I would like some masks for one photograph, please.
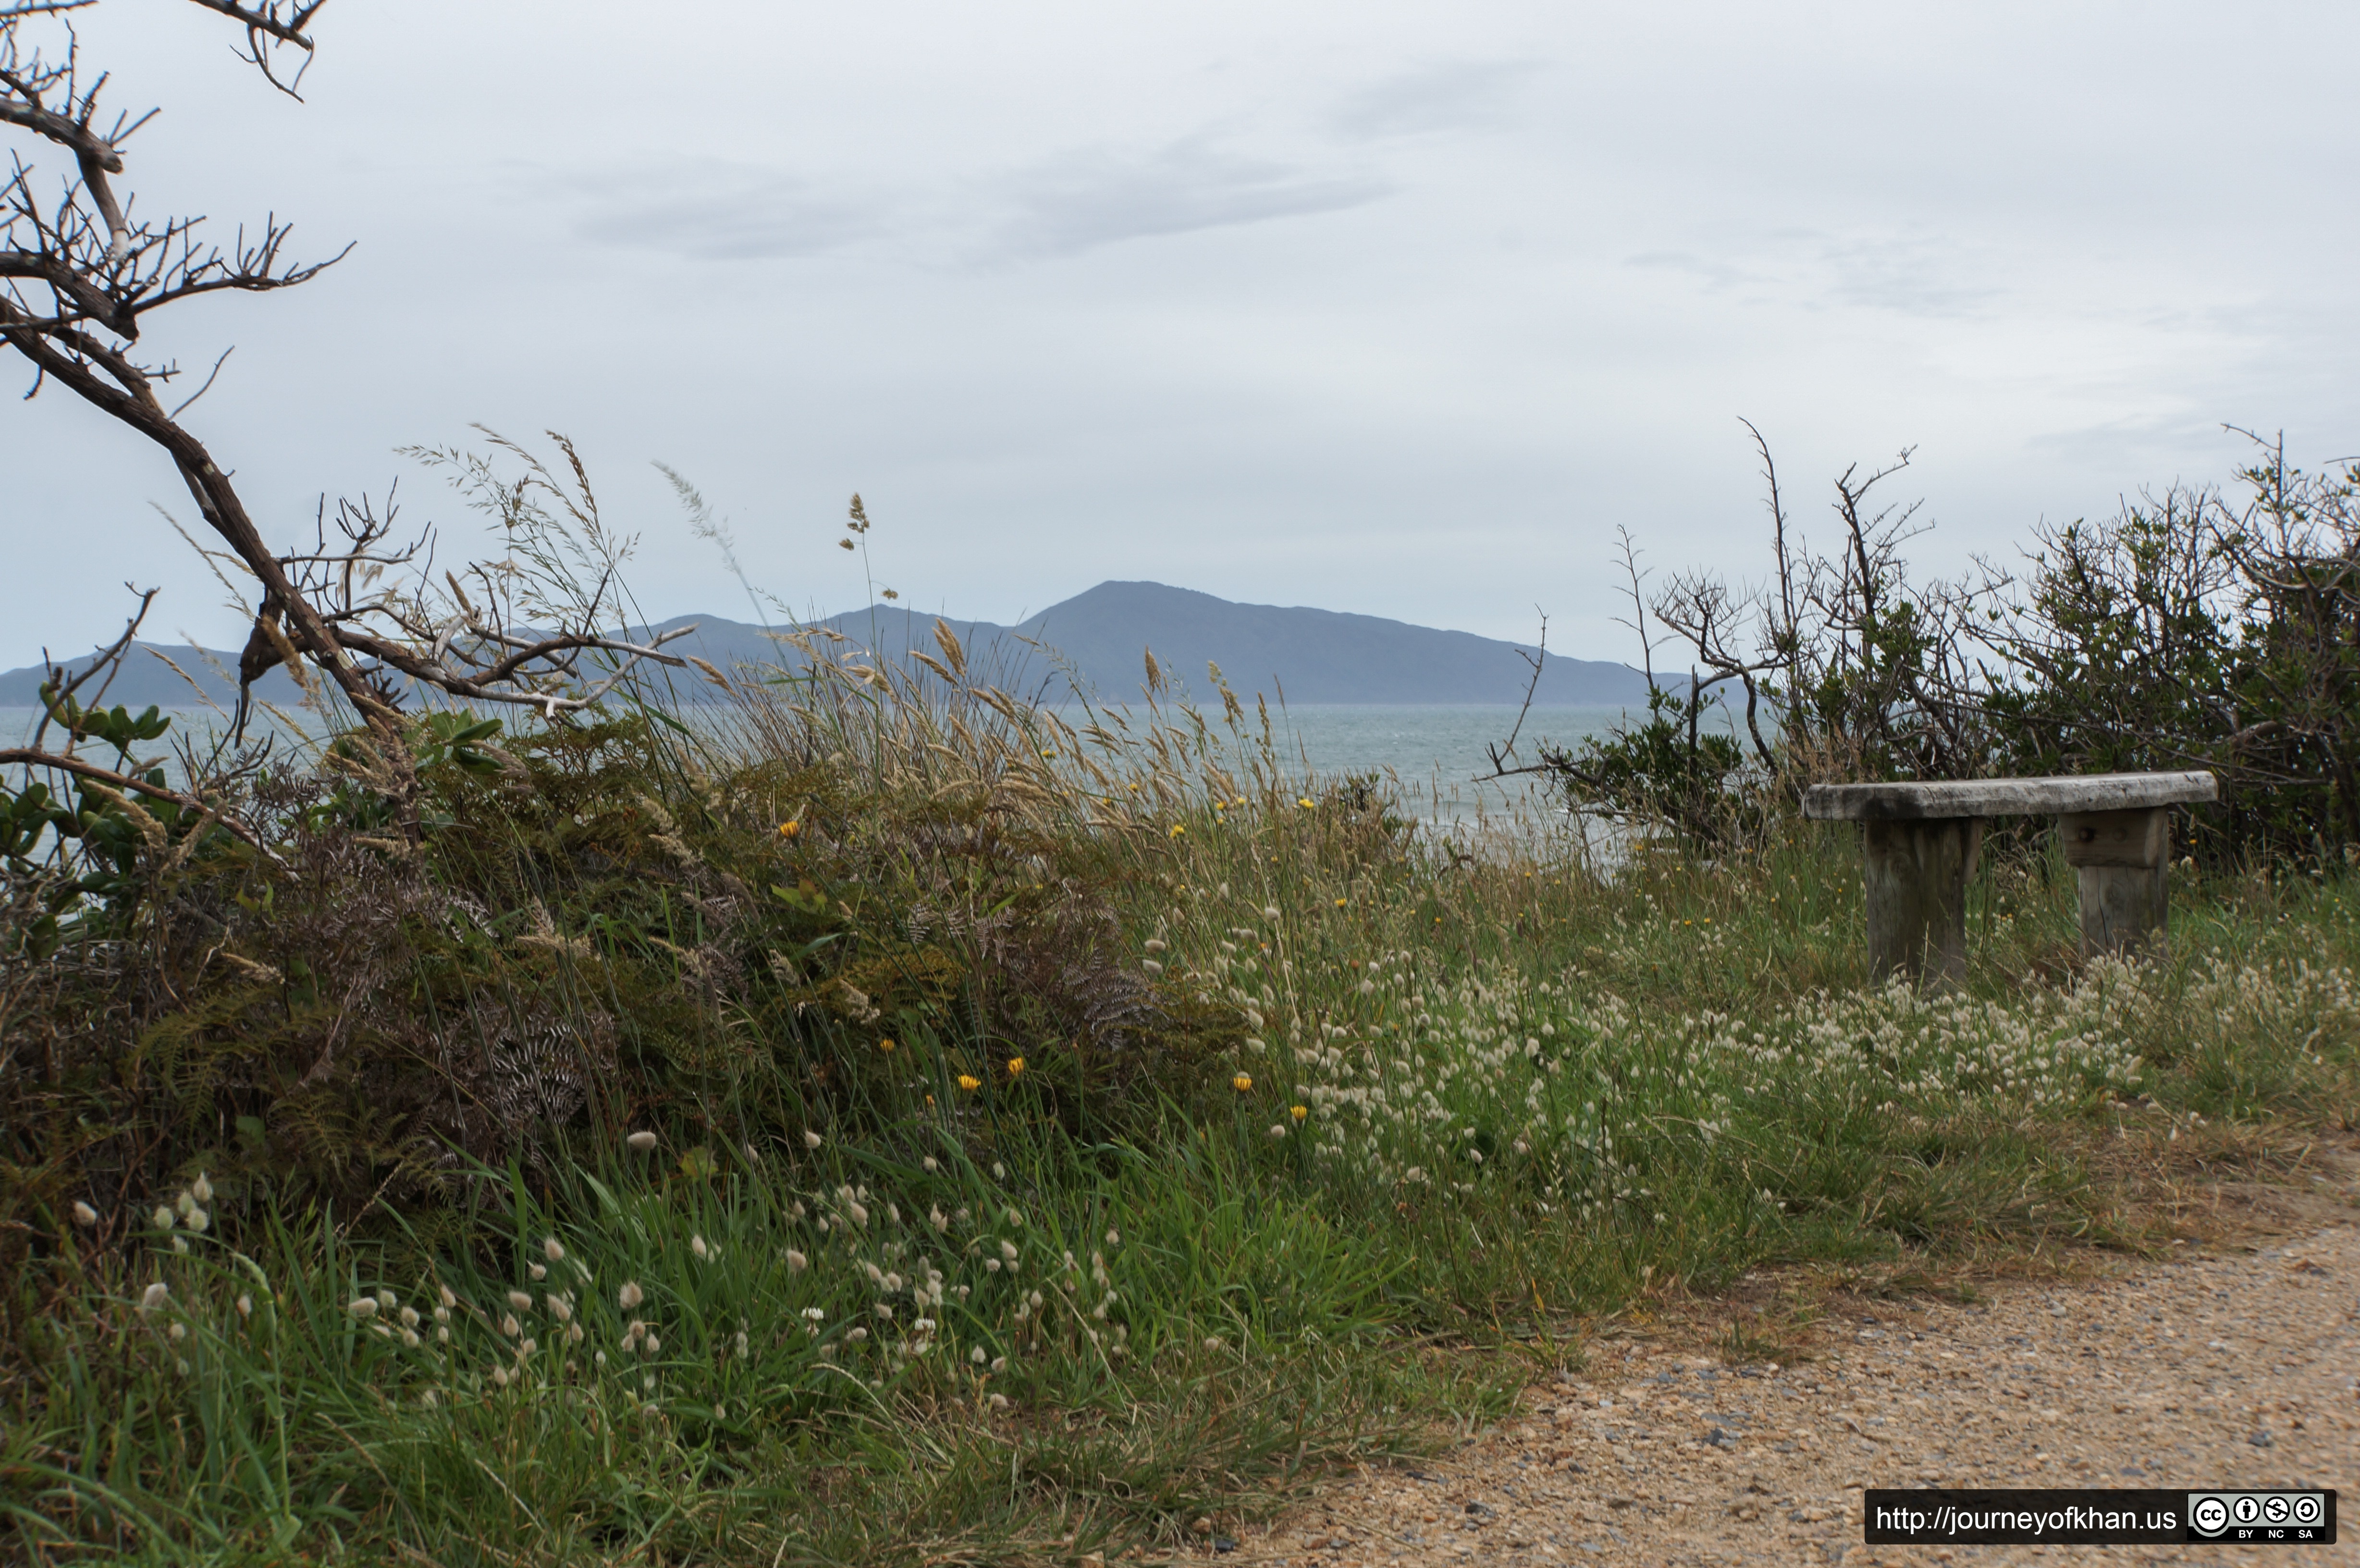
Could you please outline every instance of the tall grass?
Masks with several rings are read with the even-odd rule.
[[[1141,702],[1062,713],[1005,696],[946,632],[922,659],[880,664],[808,632],[792,670],[711,671],[726,705],[691,724],[661,705],[604,731],[526,737],[433,777],[442,811],[418,886],[470,901],[485,959],[412,937],[403,996],[456,966],[501,995],[500,1027],[560,1019],[581,1091],[478,1148],[423,1162],[394,1197],[221,1162],[200,1131],[110,1192],[49,1180],[13,1293],[0,1487],[15,1556],[202,1562],[410,1551],[444,1561],[970,1562],[1063,1557],[1178,1538],[1269,1506],[1331,1463],[1412,1450],[1490,1410],[1534,1367],[1573,1360],[1601,1315],[1773,1264],[1906,1269],[2053,1245],[2156,1247],[2182,1218],[2159,1197],[2173,1170],[2352,1126],[2360,1022],[2348,886],[2330,877],[2181,876],[2172,945],[2148,963],[2079,963],[2071,878],[2043,849],[1994,859],[1975,886],[1970,983],[1941,998],[1864,985],[1856,851],[1843,833],[1787,826],[1711,863],[1633,842],[1608,855],[1562,820],[1510,812],[1448,833],[1426,829],[1395,782],[1316,778],[1284,760],[1283,719],[1212,684],[1218,710],[1181,702],[1152,663]],[[246,963],[284,966],[251,926]]]

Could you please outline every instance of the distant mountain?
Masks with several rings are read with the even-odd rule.
[[[1295,703],[1515,704],[1523,700],[1531,672],[1516,644],[1371,616],[1317,609],[1235,604],[1207,593],[1144,582],[1109,582],[1012,626],[950,620],[978,678],[1020,694],[1056,700],[1070,693],[1069,677],[1117,702],[1134,696],[1144,681],[1144,654],[1151,649],[1170,680],[1200,695],[1210,694],[1209,663],[1242,695],[1262,692]],[[107,700],[132,704],[191,705],[190,686],[157,656],[167,656],[224,705],[235,698],[235,676],[192,648],[169,646],[138,650],[126,659]],[[1548,657],[1534,701],[1550,706],[1636,706],[1646,700],[1644,677],[1625,665]],[[800,656],[763,627],[716,616],[682,616],[659,624],[658,631],[694,623],[698,630],[668,648],[694,653],[726,670],[743,664],[798,663]],[[901,659],[913,648],[936,655],[933,616],[883,604],[819,623],[886,658]],[[43,672],[38,666],[0,674],[0,706],[32,706]],[[294,700],[292,681],[276,670],[261,683],[260,695],[279,704]],[[680,683],[683,697],[707,695],[712,689],[694,681]]]

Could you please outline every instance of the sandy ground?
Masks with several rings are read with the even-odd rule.
[[[1221,1561],[1341,1568],[1355,1564],[2088,1563],[2360,1561],[2360,1519],[2342,1522],[2343,1547],[1871,1547],[1862,1543],[1863,1487],[2314,1486],[2341,1488],[2345,1508],[2360,1506],[2360,1188],[2346,1169],[2333,1183],[2264,1195],[2258,1225],[2166,1264],[2116,1264],[2070,1282],[1982,1283],[1970,1303],[1837,1296],[1788,1362],[1732,1367],[1699,1350],[1707,1340],[1595,1342],[1582,1369],[1526,1391],[1514,1418],[1431,1463],[1347,1475],[1271,1530],[1248,1533]]]

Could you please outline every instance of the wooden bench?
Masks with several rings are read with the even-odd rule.
[[[1936,782],[1815,786],[1805,792],[1804,811],[1808,819],[1857,821],[1863,824],[1866,918],[1871,970],[1878,977],[1899,972],[1944,985],[1965,975],[1965,890],[1988,817],[2056,814],[2067,861],[2079,870],[2082,952],[2087,955],[2120,950],[2165,934],[2168,920],[2167,878],[2170,807],[2218,799],[2218,780],[2208,771]]]

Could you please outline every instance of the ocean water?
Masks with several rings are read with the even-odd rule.
[[[1391,773],[1406,784],[1447,788],[1465,784],[1494,771],[1487,747],[1506,745],[1517,724],[1518,710],[1508,706],[1435,706],[1338,704],[1296,706],[1273,714],[1273,726],[1293,762],[1321,777]],[[1622,719],[1622,708],[1535,708],[1525,714],[1511,766],[1537,761],[1540,742],[1568,745],[1610,728]]]
[[[1506,745],[1519,714],[1513,706],[1315,704],[1272,710],[1273,739],[1290,777],[1299,781],[1374,774],[1398,783],[1408,813],[1431,821],[1452,822],[1513,809],[1546,809],[1545,794],[1527,779],[1485,779],[1494,770],[1487,747]],[[1512,764],[1537,761],[1539,742],[1569,745],[1608,729],[1624,718],[1620,707],[1535,708],[1525,714]],[[0,707],[0,744],[23,744],[39,716],[36,708]],[[172,710],[176,734],[205,735],[224,726],[223,719],[208,709]],[[279,734],[282,746],[300,755],[305,743],[300,735]],[[255,734],[279,731],[265,715],[257,714]]]

